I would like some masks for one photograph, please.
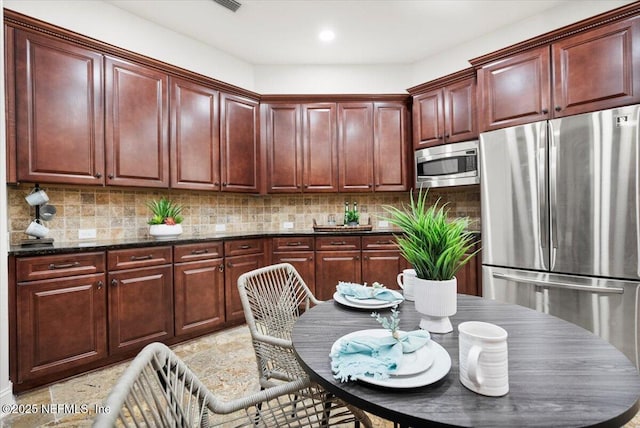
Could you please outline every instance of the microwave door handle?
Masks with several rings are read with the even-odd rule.
[[[624,294],[624,288],[612,287],[604,287],[583,285],[566,282],[552,281],[546,281],[513,275],[494,272],[492,277],[499,279],[510,280],[516,282],[530,284],[547,288],[551,288],[566,289],[580,291],[584,291],[602,294]]]

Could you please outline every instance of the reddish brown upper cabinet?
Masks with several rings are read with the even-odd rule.
[[[467,69],[409,89],[409,91],[413,96],[413,135],[414,149],[474,139],[478,136],[476,113],[476,83],[474,69]]]
[[[219,121],[219,91],[182,79],[171,77],[171,84],[171,187],[179,189],[210,190],[220,190],[220,144]]]
[[[114,185],[149,187],[169,187],[169,146],[168,142],[169,120],[168,75],[149,67],[107,56],[105,61],[106,71],[106,158],[107,184]]]
[[[640,102],[640,35],[639,30],[640,16],[617,22],[558,41],[552,45],[552,63],[553,75],[552,80],[554,107],[554,117],[559,117],[621,106]]]
[[[259,121],[258,116],[258,102],[247,98],[221,92],[220,100],[221,108],[220,121],[221,143],[221,165],[222,191],[237,192],[252,192],[257,193],[259,189],[259,166],[260,156],[258,142]]]
[[[485,131],[542,120],[549,118],[550,94],[550,77],[549,46],[543,46],[489,64],[478,70],[478,84],[480,89],[481,113],[481,131]]]
[[[484,57],[471,61],[478,64],[479,100],[481,104],[481,131],[485,131],[547,119],[594,111],[640,102],[640,34],[639,30],[640,18],[636,16],[583,31],[581,27],[569,27],[539,37],[539,42],[529,41],[522,44],[541,46],[501,57],[493,53],[486,57],[497,58],[485,63]],[[547,44],[540,45],[547,39]]]
[[[302,191],[303,164],[302,127],[301,106],[297,104],[265,104],[263,107],[266,151],[267,185],[267,191],[271,193],[289,193]]]
[[[338,141],[339,153],[338,157],[339,169],[339,188],[340,192],[351,191],[358,192],[373,191],[373,102],[359,102],[355,103],[338,103]]]
[[[408,191],[410,174],[408,154],[408,111],[405,102],[374,102],[373,106],[374,110],[373,174],[375,191]]]
[[[103,56],[93,50],[68,43],[60,39],[16,29],[14,33],[15,67],[8,63],[7,72],[11,82],[15,77],[15,123],[8,121],[8,137],[16,137],[17,163],[17,177],[18,181],[81,184],[104,184]]]

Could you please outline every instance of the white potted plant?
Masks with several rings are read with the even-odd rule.
[[[183,209],[182,205],[175,203],[164,197],[157,200],[153,200],[147,203],[153,215],[147,223],[150,225],[149,234],[157,240],[167,240],[172,239],[178,236],[182,233],[182,227],[180,223],[184,220],[181,214]]]
[[[446,333],[454,330],[448,316],[455,315],[457,308],[457,282],[455,273],[479,251],[471,252],[475,244],[473,234],[468,231],[469,218],[447,219],[446,203],[439,207],[439,199],[433,206],[427,206],[427,192],[421,189],[416,199],[412,191],[409,207],[403,204],[401,208],[390,206],[383,207],[390,215],[385,219],[402,230],[402,234],[395,237],[401,253],[416,271],[417,279],[414,286],[415,308],[424,316],[419,324],[421,328],[434,333]]]

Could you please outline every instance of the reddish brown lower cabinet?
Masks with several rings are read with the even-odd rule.
[[[397,275],[408,267],[404,258],[401,256],[399,251],[374,251],[362,251],[362,280],[370,286],[374,282],[378,282],[391,289],[399,289],[397,282]]]
[[[213,331],[223,326],[225,321],[224,276],[224,261],[220,253],[220,257],[213,257],[200,261],[178,263],[174,264],[175,324],[175,333],[177,337],[201,334]],[[176,248],[176,261],[178,261],[178,248],[189,247],[194,247],[190,252],[204,255],[209,253],[201,253],[207,249],[194,246],[185,245]]]
[[[237,285],[238,279],[242,274],[266,265],[265,254],[265,243],[264,239],[247,239],[245,240],[229,241],[225,243],[225,308],[226,322],[228,325],[241,323],[245,321],[244,313],[240,299]]]
[[[18,283],[17,290],[18,381],[23,382],[79,367],[106,357],[107,353],[107,327],[105,273],[95,274]]]
[[[283,237],[273,238],[272,243],[272,263],[289,263],[295,268],[311,291],[315,296],[315,276],[314,249],[314,238],[311,236],[301,236],[299,237],[293,236],[291,237]]]
[[[316,282],[315,287],[316,297],[320,300],[328,300],[332,299],[339,281],[361,282],[361,262],[360,237],[347,237],[337,236],[335,237],[328,237],[316,238],[316,260],[315,264]]]
[[[458,293],[480,296],[482,295],[482,286],[481,282],[482,276],[481,271],[482,267],[481,260],[481,253],[478,253],[467,262],[456,274],[457,282],[457,289]],[[474,251],[479,248],[479,244],[475,247]]]
[[[110,269],[108,276],[109,300],[109,349],[111,355],[137,351],[150,342],[167,340],[174,336],[173,288],[172,261],[171,247],[155,247],[126,250],[109,251],[108,256],[108,265]],[[116,270],[118,265],[131,267],[130,269]],[[149,266],[136,268],[137,265]]]

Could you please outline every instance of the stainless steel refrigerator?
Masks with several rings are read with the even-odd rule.
[[[599,335],[621,350],[639,367],[640,243],[640,104],[524,125],[483,133],[480,138],[483,288],[484,297],[522,305],[568,320]]]

